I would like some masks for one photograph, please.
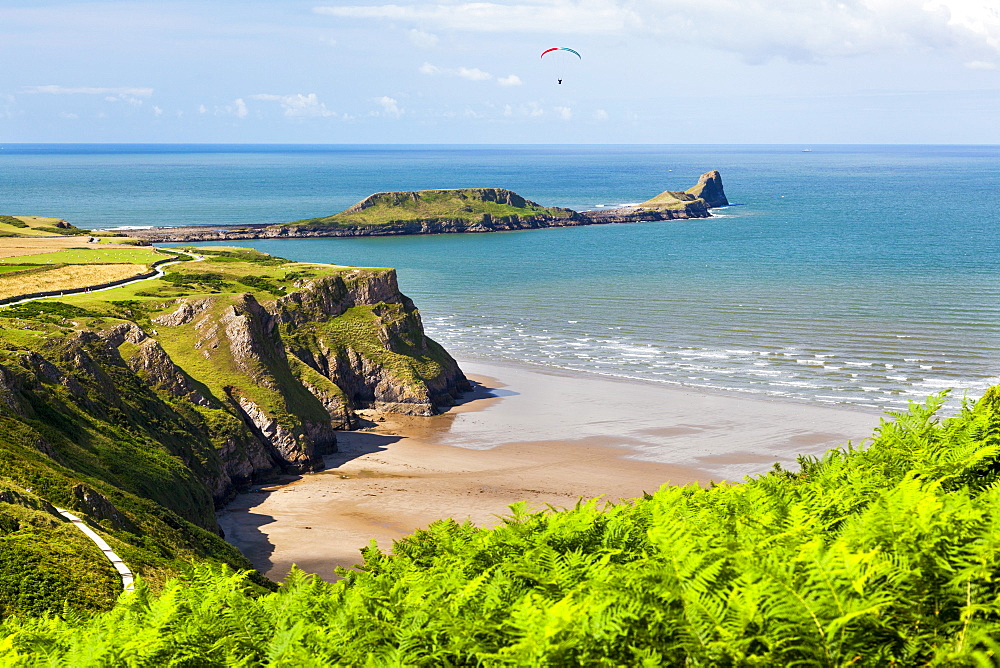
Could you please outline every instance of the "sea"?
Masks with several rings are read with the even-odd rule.
[[[427,332],[459,358],[512,363],[786,400],[894,411],[950,388],[953,406],[1000,382],[1000,148],[995,146],[607,145],[134,145],[0,144],[0,214],[54,216],[93,229],[284,222],[332,214],[378,191],[503,186],[541,204],[589,210],[640,202],[664,190],[686,190],[705,171],[719,169],[731,206],[713,210],[712,218],[479,234],[231,242],[295,260],[397,268],[401,288],[419,306]]]

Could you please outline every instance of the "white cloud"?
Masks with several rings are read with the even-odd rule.
[[[545,115],[545,110],[535,101],[530,102],[518,105],[516,107],[509,104],[504,105],[503,114],[506,117],[535,118],[539,118]]]
[[[22,89],[22,93],[31,94],[78,95],[102,95],[105,102],[117,102],[122,101],[134,106],[139,106],[143,104],[143,99],[152,96],[153,88],[122,87],[118,88],[104,87],[67,87],[55,85],[44,85],[42,86],[27,86]]]
[[[154,115],[158,117],[163,115],[163,110],[159,107],[154,105],[152,109],[153,109]]]
[[[796,61],[884,52],[902,52],[945,49],[957,52],[1000,52],[1000,12],[990,0],[760,0],[753,2],[730,0],[516,0],[512,1],[326,6],[313,8],[316,13],[345,18],[410,22],[425,28],[479,32],[618,35],[632,37],[640,35],[706,44],[742,54],[748,61],[757,62],[779,57]]]
[[[411,29],[409,32],[409,38],[411,43],[416,46],[422,48],[432,48],[436,46],[439,40],[436,35],[416,29]]]
[[[404,113],[399,107],[396,99],[386,96],[375,99],[381,106],[383,110],[382,115],[398,118]]]
[[[206,114],[208,110],[204,104],[200,104],[198,108],[198,112],[201,114]]]
[[[234,101],[235,109],[235,113],[238,118],[245,118],[248,114],[248,110],[244,100],[242,98],[238,98]]]
[[[611,31],[618,31],[637,24],[638,19],[630,10],[620,7],[614,0],[553,0],[520,4],[507,4],[488,2],[476,2],[453,4],[425,4],[402,6],[393,4],[366,6],[324,6],[313,8],[316,13],[345,18],[406,21],[448,29],[495,32],[590,33],[601,34]]]
[[[153,94],[153,88],[143,88],[123,87],[119,88],[99,87],[66,87],[54,85],[45,85],[41,86],[28,86],[22,89],[22,92],[30,94],[79,94],[112,96],[116,101],[119,99],[149,97]]]
[[[554,111],[561,120],[570,120],[572,117],[572,109],[568,107],[562,106],[554,107]]]
[[[603,109],[599,109],[594,112],[594,118],[599,121],[603,121],[608,120],[609,114]]]
[[[995,62],[981,61],[976,61],[971,61],[964,63],[964,66],[969,69],[976,70],[998,70],[998,66]]]
[[[443,68],[426,62],[417,69],[420,73],[434,76],[439,75],[454,76],[473,81],[480,81],[493,79],[493,75],[477,68],[457,67],[459,68]]]
[[[253,100],[279,102],[283,110],[284,117],[293,118],[304,118],[335,117],[337,114],[326,107],[325,103],[320,102],[316,94],[312,93],[306,95],[297,93],[292,95],[256,94],[249,97]]]
[[[477,68],[472,68],[460,67],[456,70],[457,76],[473,81],[481,81],[493,79],[492,75]]]
[[[457,77],[472,81],[487,81],[495,78],[491,73],[475,68],[464,67],[450,68],[444,68],[425,62],[418,69],[419,72],[426,75],[436,76],[440,75]],[[496,78],[498,84],[504,86],[510,86],[521,85],[523,81],[516,75],[511,75],[504,77]]]

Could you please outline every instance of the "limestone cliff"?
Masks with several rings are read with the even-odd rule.
[[[45,502],[72,510],[100,529],[132,568],[153,581],[176,573],[184,561],[211,558],[244,569],[247,562],[217,537],[214,510],[244,484],[280,473],[295,473],[320,469],[323,455],[336,449],[336,430],[356,426],[360,408],[428,415],[450,404],[469,385],[452,357],[424,334],[418,310],[399,290],[394,270],[296,264],[251,251],[203,249],[206,260],[179,267],[116,300],[116,292],[16,305],[0,310],[0,493],[0,511],[24,515],[24,523],[6,523],[0,512],[0,548],[9,549],[8,534],[55,522]],[[46,563],[50,554],[34,556],[29,540],[17,559]],[[12,565],[0,557],[0,581]],[[53,581],[68,583],[53,565]],[[0,591],[0,616],[5,605]]]
[[[712,170],[701,175],[697,184],[685,192],[703,200],[709,208],[713,208],[729,206],[729,203],[724,191],[720,173],[716,170]]]

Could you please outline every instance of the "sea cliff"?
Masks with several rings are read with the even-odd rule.
[[[418,310],[398,289],[394,270],[296,264],[247,250],[208,249],[198,251],[206,259],[177,266],[165,277],[99,295],[79,295],[60,301],[38,301],[0,309],[0,580],[0,614],[42,611],[48,603],[27,601],[40,590],[87,592],[86,579],[101,583],[91,594],[65,595],[79,607],[104,607],[121,587],[107,561],[60,566],[60,555],[79,541],[74,533],[49,529],[64,526],[54,507],[70,509],[99,530],[133,570],[154,583],[181,571],[185,563],[214,559],[242,569],[250,564],[219,538],[214,510],[245,485],[283,473],[299,473],[321,469],[323,455],[336,450],[336,430],[356,427],[363,409],[419,415],[434,414],[469,386],[453,358],[424,334]]]

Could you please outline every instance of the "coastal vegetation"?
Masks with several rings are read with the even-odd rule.
[[[84,249],[60,251],[44,269],[74,268],[99,281],[99,266],[144,267],[130,262],[179,257],[164,276],[97,293],[82,293],[0,307],[0,617],[110,608],[122,586],[115,570],[94,546],[55,511],[56,507],[72,510],[97,531],[154,592],[200,563],[246,571],[251,564],[220,537],[214,509],[251,482],[322,467],[322,455],[337,448],[334,430],[356,422],[356,410],[373,407],[427,415],[450,401],[467,383],[449,354],[424,336],[417,310],[398,290],[392,270],[296,263],[247,249],[199,249],[187,255],[144,249]],[[74,260],[120,260],[121,264],[70,264]],[[252,572],[248,580],[266,588],[274,585]],[[38,255],[12,259],[22,267]],[[34,290],[37,277],[23,286]]]
[[[332,584],[295,570],[276,592],[264,592],[242,573],[223,566],[197,566],[156,593],[146,584],[120,598],[111,612],[9,617],[0,626],[0,659],[12,665],[767,665],[996,665],[1000,627],[1000,589],[995,570],[1000,551],[1000,391],[994,389],[950,419],[937,418],[943,395],[884,421],[868,444],[843,446],[820,458],[802,457],[797,472],[779,469],[737,485],[666,487],[635,501],[610,504],[589,500],[567,510],[532,510],[516,504],[500,525],[489,530],[444,519],[396,543],[388,553],[369,545],[360,566]]]
[[[78,228],[64,220],[57,218],[34,216],[20,216],[0,215],[0,236],[35,237],[68,236],[90,235],[90,231]]]
[[[323,226],[327,225],[344,226],[377,226],[395,223],[416,222],[464,221],[468,222],[517,217],[534,217],[543,216],[563,218],[569,217],[573,212],[567,209],[543,206],[523,198],[509,190],[493,188],[461,189],[391,192],[377,193],[339,213],[329,216],[292,222],[286,225],[299,226]]]
[[[130,247],[95,246],[74,247],[48,252],[9,256],[0,261],[0,299],[28,293],[69,290],[112,282],[144,274],[155,263],[177,258],[178,254],[150,248]]]

